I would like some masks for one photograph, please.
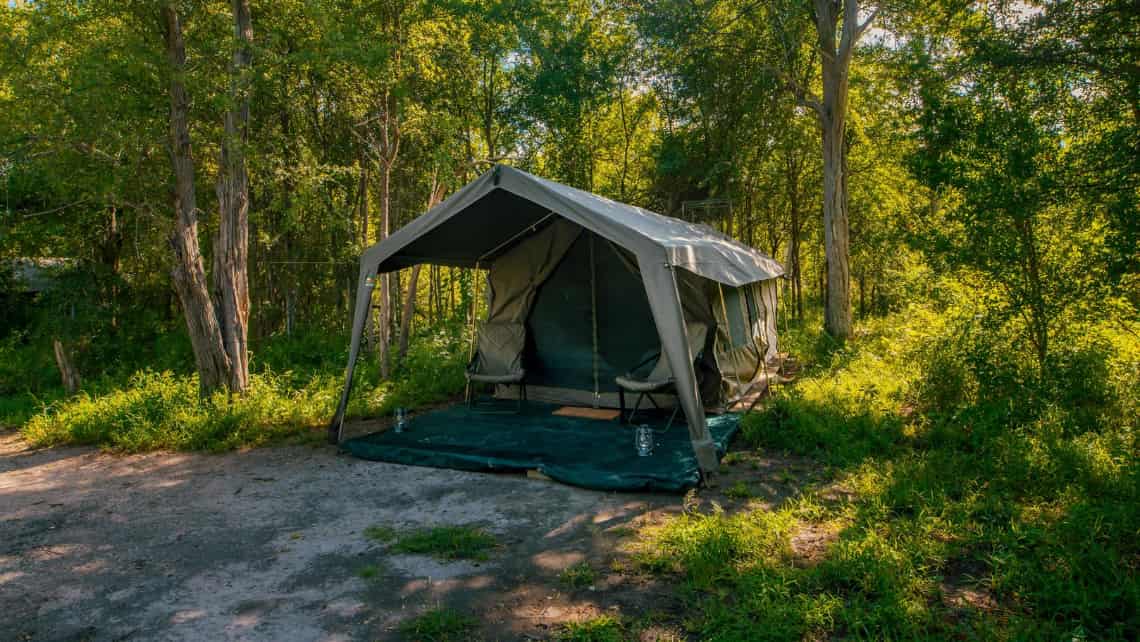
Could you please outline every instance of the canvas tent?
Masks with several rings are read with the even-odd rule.
[[[616,391],[615,377],[638,367],[652,367],[654,353],[667,360],[676,382],[676,399],[684,413],[693,449],[702,472],[714,471],[718,461],[705,419],[705,403],[730,403],[754,387],[776,351],[776,280],[784,269],[769,257],[710,228],[649,212],[504,166],[496,166],[440,204],[366,251],[362,257],[345,387],[330,429],[330,438],[339,441],[355,365],[371,301],[375,275],[423,263],[488,269],[487,320],[525,322],[527,330],[526,365],[528,387],[549,400],[611,405]],[[708,330],[705,346],[689,346],[687,327],[703,323]]]

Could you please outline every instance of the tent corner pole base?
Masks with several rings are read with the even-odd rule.
[[[720,484],[719,479],[719,474],[715,471],[701,471],[700,478],[701,476],[700,487],[712,489],[718,488]]]

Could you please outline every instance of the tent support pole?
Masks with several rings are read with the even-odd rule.
[[[595,235],[590,233],[589,242],[591,289],[592,337],[592,362],[594,389],[593,402],[594,409],[600,407],[599,364],[599,341],[598,328],[596,278]]]
[[[470,312],[469,331],[471,339],[469,346],[467,365],[466,367],[470,368],[475,355],[476,345],[476,319],[478,307],[478,294],[479,290],[476,280],[478,276],[480,260],[477,260],[473,269],[472,278],[472,303]],[[464,397],[465,401],[469,403],[472,401],[473,388],[469,377],[466,383]]]
[[[663,255],[638,254],[638,263],[646,289],[650,307],[664,352],[674,376],[678,399],[687,418],[689,436],[703,478],[707,483],[716,472],[718,467],[717,448],[709,433],[693,362],[694,356],[688,344],[685,319],[674,268]]]
[[[328,439],[330,443],[338,444],[341,440],[343,423],[352,387],[354,372],[366,319],[371,312],[372,296],[375,287],[374,270],[362,258],[358,284],[348,362],[346,366],[344,387],[335,413],[328,429]]]

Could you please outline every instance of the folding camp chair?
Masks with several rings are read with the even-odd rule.
[[[484,324],[478,333],[476,351],[466,370],[466,376],[468,381],[466,402],[469,408],[476,408],[476,392],[474,388],[475,384],[510,385],[519,385],[518,412],[521,412],[523,403],[526,399],[525,372],[521,365],[526,333],[525,327],[522,323],[508,322],[489,322]]]
[[[676,393],[676,382],[664,353],[657,355],[657,362],[646,377],[639,378],[630,373],[615,378],[619,393],[620,416],[622,422],[631,423],[642,402],[647,398],[657,410],[662,408],[652,396],[652,394]],[[690,349],[695,361],[699,360],[706,340],[708,328],[704,323],[687,324],[686,333]],[[633,408],[627,418],[625,414],[625,395],[626,391],[639,394]],[[677,402],[664,429],[669,429],[682,407]]]

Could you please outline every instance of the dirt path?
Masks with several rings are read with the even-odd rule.
[[[313,640],[396,639],[399,622],[440,604],[479,616],[487,639],[522,639],[548,636],[559,623],[610,611],[632,616],[677,609],[671,592],[642,576],[608,573],[614,546],[632,520],[680,508],[681,498],[592,492],[515,475],[491,475],[367,462],[340,455],[331,447],[289,446],[222,455],[166,454],[111,456],[86,447],[27,451],[15,432],[0,433],[0,638],[47,640]],[[385,525],[398,529],[475,523],[495,534],[500,545],[486,563],[442,563],[425,556],[391,555],[362,534],[366,526]],[[596,587],[569,590],[558,584],[559,571],[584,559],[600,571]],[[370,564],[380,569],[377,577],[363,579],[358,573]]]

